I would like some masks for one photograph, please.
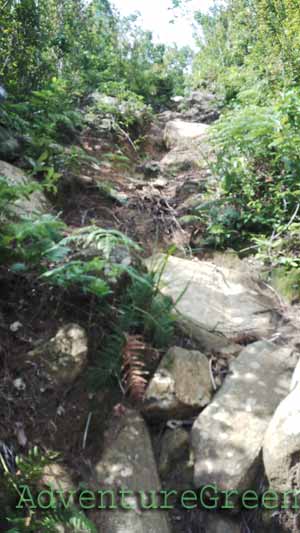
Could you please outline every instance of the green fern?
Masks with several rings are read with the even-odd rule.
[[[22,260],[29,263],[40,263],[43,256],[50,247],[61,238],[65,226],[63,222],[56,217],[49,214],[45,214],[38,217],[31,217],[25,218],[19,222],[8,224],[5,229],[6,236],[4,241],[7,247],[11,247],[13,251],[13,255]]]
[[[75,231],[71,235],[60,241],[59,246],[72,246],[77,249],[85,249],[92,248],[101,252],[106,259],[108,259],[115,248],[119,246],[123,246],[130,250],[140,251],[141,249],[139,245],[138,245],[123,233],[117,230],[111,230],[100,228],[96,226],[88,226]]]
[[[6,520],[14,526],[7,531],[10,533],[60,533],[62,525],[66,527],[69,533],[97,533],[97,529],[93,523],[87,518],[83,512],[74,507],[68,510],[64,510],[58,509],[45,512],[40,516],[36,513],[32,515],[30,521],[29,521],[27,517],[8,517]]]
[[[118,262],[117,253],[120,249],[126,249],[129,254],[132,249],[136,251],[140,250],[139,246],[122,233],[116,230],[107,230],[93,226],[89,226],[76,231],[71,235],[61,240],[45,252],[45,257],[50,258],[57,264],[42,274],[41,278],[51,283],[59,285],[66,288],[77,285],[85,292],[92,293],[101,298],[106,296],[111,293],[110,285],[118,280],[122,274],[126,273],[133,276],[138,276],[134,269],[130,269],[127,265]],[[79,255],[79,259],[73,258]],[[96,256],[100,253],[100,257]]]
[[[123,350],[126,343],[127,335],[138,335],[154,348],[163,349],[169,346],[174,335],[175,323],[174,305],[171,299],[159,293],[157,275],[153,273],[145,273],[130,277],[131,281],[122,296],[117,309],[117,314],[114,319],[111,332],[102,343],[99,355],[99,364],[90,371],[90,383],[93,390],[117,382],[121,383],[122,373]]]
[[[27,533],[46,532],[53,533],[61,531],[58,527],[62,525],[68,527],[68,531],[76,533],[84,531],[87,533],[96,533],[96,529],[93,523],[87,518],[83,512],[74,506],[68,509],[64,508],[58,504],[56,509],[47,510],[35,509],[30,509],[30,515],[25,516],[15,509],[11,509],[5,518],[12,526],[7,533]],[[57,459],[58,454],[54,452],[50,452],[43,454],[36,446],[24,457],[17,457],[16,461],[18,469],[18,476],[13,475],[6,468],[5,473],[4,481],[7,490],[15,489],[16,494],[19,494],[18,487],[26,485],[31,488],[31,493],[34,494],[36,490],[38,481],[40,480],[45,466]]]

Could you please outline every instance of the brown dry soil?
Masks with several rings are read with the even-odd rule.
[[[191,233],[182,227],[177,220],[187,212],[179,208],[191,194],[191,188],[194,193],[199,192],[199,183],[201,179],[201,172],[195,171],[181,173],[174,177],[166,179],[145,178],[142,173],[137,171],[141,160],[128,143],[121,139],[118,144],[108,140],[101,141],[90,132],[86,132],[83,141],[83,146],[88,153],[100,160],[99,165],[89,164],[83,167],[80,179],[70,181],[62,196],[62,208],[64,220],[72,227],[78,227],[94,223],[105,228],[114,228],[123,232],[141,245],[146,256],[157,250],[164,250],[172,244],[186,247],[190,245]],[[166,152],[162,144],[160,151],[149,142],[143,143],[142,152],[158,162]],[[123,206],[120,201],[114,201],[102,190],[107,184],[111,185],[121,197],[127,198]],[[110,162],[105,159],[105,154],[113,151],[116,153],[119,149],[129,160],[121,163],[116,160]],[[190,185],[185,188],[186,183]]]

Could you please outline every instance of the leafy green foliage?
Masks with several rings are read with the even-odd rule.
[[[52,510],[41,513],[41,517],[34,515],[28,526],[28,518],[22,518],[14,517],[9,520],[14,526],[8,530],[8,533],[35,533],[39,531],[51,533],[60,533],[62,527],[67,528],[69,532],[79,533],[83,532],[90,533],[96,533],[97,530],[94,524],[86,517],[82,511],[79,511],[75,506],[71,509],[67,510],[58,508],[57,510]]]
[[[65,226],[58,218],[51,215],[46,214],[35,217],[29,217],[17,222],[8,224],[5,229],[5,235],[4,244],[11,249],[11,255],[19,260],[29,264],[38,264],[50,246],[61,238],[62,232]]]
[[[215,213],[211,211],[212,218],[226,232],[226,227],[232,228],[238,233],[250,234],[277,231],[280,225],[288,223],[300,200],[299,175],[300,163],[299,124],[300,94],[295,88],[283,93],[270,107],[252,106],[238,108],[225,114],[214,129],[214,140],[217,152],[217,159],[214,170],[221,179],[224,198],[221,212]],[[228,238],[232,238],[231,232]]]
[[[28,197],[33,191],[39,189],[38,184],[31,183],[26,185],[22,185],[14,186],[8,182],[5,176],[0,176],[0,214],[3,221],[7,221],[6,217],[10,215],[12,211],[12,204],[17,200],[23,197]]]
[[[111,8],[108,0],[65,0],[61,2],[57,0],[25,1],[10,0],[0,12],[0,46],[3,60],[0,66],[0,77],[5,83],[10,99],[0,106],[0,155],[12,161],[18,159],[25,150],[25,162],[30,165],[34,174],[45,178],[48,188],[55,191],[56,183],[60,176],[68,170],[68,148],[76,142],[82,125],[82,115],[78,110],[86,96],[96,90],[111,96],[117,95],[120,101],[125,100],[127,109],[119,118],[121,127],[128,128],[134,119],[134,112],[142,103],[160,105],[167,102],[172,94],[183,91],[185,68],[191,57],[191,50],[154,44],[151,33],[140,29],[134,16],[123,18]],[[13,133],[21,134],[22,140],[21,145]],[[9,136],[5,128],[9,126]]]
[[[193,78],[194,84],[213,87],[224,96],[226,102],[233,102],[240,97],[241,93],[249,96],[248,102],[264,102],[277,89],[297,82],[299,78],[299,48],[300,44],[299,37],[300,18],[299,13],[299,0],[230,0],[226,3],[216,2],[208,14],[198,13],[196,18],[201,30],[199,37],[200,50],[196,56],[193,72]],[[253,91],[255,87],[262,90]]]
[[[199,36],[199,50],[193,65],[192,83],[197,86],[207,86],[222,95],[225,103],[224,114],[213,129],[212,138],[216,151],[216,160],[212,170],[220,180],[219,198],[215,201],[198,207],[192,214],[206,224],[205,244],[224,247],[229,245],[248,250],[258,250],[261,257],[272,264],[284,262],[294,265],[295,248],[292,244],[296,238],[291,236],[293,224],[297,223],[300,198],[299,177],[300,164],[299,141],[300,93],[297,86],[300,74],[299,51],[300,6],[299,1],[283,0],[262,1],[258,0],[231,0],[225,4],[217,4],[205,15],[198,13],[196,17],[202,32]],[[288,246],[283,246],[283,241],[289,242]]]
[[[58,501],[54,508],[44,510],[40,509],[27,508],[25,513],[17,509],[8,511],[6,519],[11,525],[7,532],[12,533],[35,533],[39,531],[52,533],[61,531],[61,526],[63,525],[69,528],[68,531],[76,532],[85,531],[91,533],[96,533],[96,529],[90,520],[88,520],[84,513],[71,504],[69,508],[63,508]],[[28,486],[33,499],[38,491],[37,485],[41,478],[43,473],[44,467],[52,463],[59,455],[53,452],[41,453],[39,449],[35,447],[25,456],[16,458],[18,473],[13,475],[7,467],[2,456],[1,461],[4,471],[4,485],[9,493],[13,492],[19,501],[22,493],[21,487]]]
[[[93,388],[97,389],[116,381],[120,382],[122,377],[123,350],[126,345],[128,335],[139,335],[154,348],[163,349],[169,346],[174,334],[175,320],[173,301],[159,293],[157,275],[153,273],[135,275],[131,270],[132,280],[123,294],[117,308],[117,315],[112,317],[112,332],[105,340],[104,346],[102,346],[98,365],[91,370],[90,381]]]
[[[122,264],[122,257],[130,254],[132,250],[138,251],[139,247],[133,241],[117,230],[106,230],[93,226],[89,227],[85,227],[72,233],[47,250],[44,255],[53,262],[53,266],[44,273],[41,278],[51,283],[59,285],[66,288],[70,287],[79,286],[84,292],[88,292],[102,298],[111,293],[110,283],[115,283],[119,279],[121,275],[128,271],[127,263]],[[121,262],[117,259],[121,253]],[[79,258],[75,260],[74,256]]]

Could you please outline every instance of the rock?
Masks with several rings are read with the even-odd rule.
[[[52,382],[53,379],[56,384],[72,384],[82,372],[85,367],[87,362],[88,346],[87,335],[83,328],[76,324],[71,323],[65,325],[60,328],[55,336],[43,345],[39,346],[28,354],[31,357],[38,358],[41,364]]]
[[[261,522],[258,526],[255,532],[260,533],[299,533],[300,513],[296,511],[291,509],[286,510],[279,510],[278,512],[269,510],[263,510],[261,517]]]
[[[207,188],[207,184],[206,181],[198,181],[200,179],[192,177],[188,178],[181,184],[176,188],[176,198],[180,203],[181,208],[181,202],[185,200],[192,195],[194,196],[206,192]]]
[[[195,122],[200,122],[209,124],[217,120],[220,116],[220,112],[214,109],[209,110],[209,109],[203,110],[205,109],[200,109],[196,106],[194,106],[189,109],[183,113],[181,115],[183,119],[188,121]]]
[[[191,105],[203,105],[203,103],[215,102],[216,100],[216,95],[213,94],[206,91],[193,91],[187,98],[187,102]]]
[[[171,487],[179,493],[185,490],[189,490],[193,485],[193,462],[190,456],[190,433],[182,427],[179,427],[174,429],[167,429],[161,439],[160,453],[159,458],[159,471],[164,487],[169,488]]]
[[[170,106],[172,109],[173,110],[177,111],[180,106],[184,101],[184,96],[183,96],[177,95],[179,96],[175,96],[171,97],[170,102],[171,100],[171,104]]]
[[[85,116],[86,122],[91,126],[96,128],[104,133],[115,130],[119,118],[121,117],[125,120],[130,117],[131,124],[135,123],[135,127],[139,127],[143,130],[145,123],[148,123],[150,118],[149,107],[145,104],[137,100],[132,99],[124,100],[118,97],[106,95],[96,91],[88,97],[86,101],[90,106]],[[119,133],[120,133],[120,128],[116,128]]]
[[[205,533],[241,533],[242,529],[241,530],[241,525],[229,518],[220,516],[220,514],[214,513],[207,513],[204,519],[205,529]]]
[[[181,115],[179,112],[171,111],[172,110],[167,110],[158,114],[156,118],[159,123],[165,126],[167,123],[173,120],[180,119]]]
[[[42,474],[38,482],[38,488],[41,490],[46,487],[50,487],[54,490],[61,490],[65,492],[69,492],[76,491],[76,487],[72,479],[71,473],[68,468],[64,465],[60,463],[50,463],[43,468]]]
[[[297,387],[299,387],[300,383],[300,360],[299,360],[293,374],[290,388],[290,392],[291,392]]]
[[[157,161],[151,160],[145,162],[141,165],[138,168],[139,171],[143,172],[144,176],[149,178],[156,177],[160,174],[160,163]]]
[[[151,153],[154,151],[162,152],[165,150],[164,139],[164,124],[156,120],[150,125],[144,138],[143,148],[145,152]]]
[[[187,150],[179,151],[174,149],[165,155],[161,161],[161,170],[164,175],[174,175],[192,170],[200,170],[203,166],[203,161],[199,152],[196,152],[192,150]]]
[[[50,490],[59,491],[63,496],[69,511],[69,518],[66,523],[67,514],[55,527],[55,532],[60,533],[74,533],[74,520],[76,518],[78,531],[95,531],[95,529],[79,529],[81,524],[86,526],[89,525],[92,527],[92,523],[88,520],[78,505],[77,495],[81,493],[80,488],[76,486],[72,479],[72,473],[68,467],[60,463],[51,463],[43,468],[42,474],[37,484],[38,491]],[[55,497],[55,501],[60,501]],[[61,499],[61,496],[56,497]]]
[[[27,197],[17,200],[12,207],[12,212],[16,215],[21,217],[22,216],[45,213],[49,211],[50,207],[44,194],[40,190],[36,190]],[[16,186],[27,186],[31,185],[37,189],[38,185],[27,177],[25,173],[21,169],[3,161],[0,161],[0,176],[5,178],[8,184],[13,187]]]
[[[14,136],[12,132],[7,129],[8,128],[0,126],[0,158],[6,161],[10,162],[14,162],[20,156],[21,152],[21,145],[19,139]]]
[[[170,149],[178,148],[183,149],[183,148],[188,149],[190,148],[191,144],[199,145],[204,135],[207,135],[209,127],[208,125],[200,123],[190,123],[177,119],[171,121],[166,124],[164,135],[165,143],[167,148]]]
[[[175,174],[179,172],[184,172],[193,169],[207,169],[207,160],[211,150],[210,149],[207,135],[209,126],[205,124],[185,122],[179,119],[168,121],[165,128],[164,137],[165,144],[170,151],[165,155],[161,161],[161,169],[164,174]]]
[[[263,458],[265,469],[269,483],[272,489],[280,493],[294,489],[300,489],[300,388],[298,384],[295,389],[284,399],[278,407],[269,425],[265,436],[263,450]]]
[[[210,404],[199,416],[193,427],[192,434],[192,441],[195,462],[194,481],[197,487],[209,484],[216,484],[220,490],[226,490],[235,489],[241,491],[251,488],[255,478],[259,464],[265,432],[278,405],[288,392],[293,369],[296,361],[295,356],[289,347],[278,347],[271,342],[260,341],[246,347],[230,367],[230,371],[221,387]]]
[[[135,411],[129,409],[123,417],[112,419],[109,430],[106,436],[106,441],[102,458],[95,466],[95,470],[89,483],[89,487],[93,487],[97,490],[112,490],[116,496],[121,488],[133,492],[123,498],[123,503],[127,506],[131,506],[133,510],[123,510],[120,505],[114,510],[101,509],[90,514],[99,531],[114,533],[171,533],[167,514],[160,510],[150,510],[144,511],[139,508],[140,499],[138,491],[152,492],[159,492],[161,489],[149,434],[143,418]]]
[[[194,91],[185,99],[183,101],[179,107],[182,112],[182,116],[185,120],[189,120],[195,122],[211,123],[219,118],[220,114],[219,110],[220,104],[216,96],[212,94],[205,91]]]
[[[91,95],[88,96],[88,103],[91,104],[96,104],[100,106],[115,107],[118,105],[118,99],[115,97],[110,96],[99,92],[98,91],[94,91]]]
[[[276,311],[277,303],[273,294],[268,288],[262,289],[257,280],[253,279],[253,273],[247,270],[246,266],[241,260],[239,267],[217,266],[213,262],[182,259],[171,255],[165,264],[166,256],[158,255],[147,260],[146,263],[149,269],[155,269],[159,273],[163,269],[160,280],[161,289],[164,294],[172,298],[176,305],[179,326],[200,343],[200,349],[206,351],[213,349],[219,349],[229,343],[238,343],[241,335],[249,334],[253,338],[260,338],[265,337],[273,333],[278,325],[279,317]]]
[[[172,347],[163,358],[146,391],[145,396],[145,400],[144,412],[147,417],[164,419],[175,418],[182,418],[192,416],[198,413],[205,406],[209,403],[212,395],[212,386],[209,369],[209,363],[207,357],[198,351],[191,351],[178,347]]]
[[[167,429],[162,438],[161,445],[160,455],[159,460],[159,472],[162,478],[166,478],[178,463],[181,459],[189,460],[189,447],[190,441],[189,437],[189,433],[186,429],[179,427],[173,430]]]

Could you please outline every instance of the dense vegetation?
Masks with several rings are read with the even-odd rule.
[[[298,265],[297,249],[299,226],[297,219],[300,197],[299,179],[300,173],[300,92],[299,88],[300,68],[300,2],[296,0],[231,0],[218,4],[206,15],[198,13],[196,17],[199,25],[199,49],[193,65],[193,85],[200,87],[208,87],[219,94],[224,102],[224,114],[214,129],[213,136],[218,156],[213,170],[221,178],[222,194],[216,208],[206,207],[199,212],[208,219],[208,242],[223,246],[228,245],[242,247],[251,240],[271,262],[292,265]]]
[[[0,175],[0,262],[1,276],[13,276],[46,287],[55,287],[57,300],[75,301],[82,296],[91,307],[91,319],[100,321],[105,342],[97,348],[98,356],[87,380],[91,391],[110,384],[120,386],[125,394],[139,401],[146,385],[142,353],[147,344],[154,350],[167,346],[173,333],[172,302],[159,294],[155,274],[147,273],[139,258],[141,248],[119,231],[88,225],[74,232],[57,216],[51,214],[16,216],[14,202],[27,197],[35,189],[51,194],[53,200],[60,191],[60,184],[66,176],[73,176],[85,161],[96,163],[80,144],[80,135],[86,124],[87,108],[91,93],[117,98],[123,106],[121,113],[118,105],[111,109],[110,99],[102,105],[114,114],[113,127],[118,127],[126,135],[141,110],[144,118],[167,103],[172,95],[183,93],[185,69],[191,58],[191,50],[154,43],[151,33],[140,29],[135,16],[123,19],[111,6],[108,0],[23,0],[1,0],[0,5],[0,159],[19,166],[36,180],[29,185],[16,186]],[[28,483],[34,488],[44,465],[54,457],[34,451],[15,465],[6,447],[0,447],[1,499],[1,520],[8,520],[7,530],[15,533],[23,531],[58,531],[59,524],[67,524],[69,531],[95,531],[94,526],[75,507],[65,512],[61,509],[42,512],[16,512],[9,506],[18,495],[18,485]],[[126,160],[124,154],[107,154],[121,161]],[[90,112],[97,111],[96,106],[88,108]],[[124,264],[116,258],[127,258]]]
[[[151,33],[140,30],[134,16],[123,19],[111,7],[108,0],[94,0],[88,3],[82,0],[46,1],[25,0],[21,2],[9,0],[0,2],[0,47],[1,53],[0,82],[5,88],[9,97],[8,101],[0,106],[0,157],[13,161],[20,155],[20,144],[23,157],[23,164],[36,173],[41,173],[51,182],[55,182],[64,168],[73,163],[76,153],[70,158],[70,151],[64,148],[63,143],[73,144],[82,125],[83,116],[80,110],[86,96],[96,90],[101,93],[139,102],[140,100],[158,107],[167,102],[172,94],[183,91],[184,70],[191,53],[189,49],[179,49],[158,44],[154,44]]]

